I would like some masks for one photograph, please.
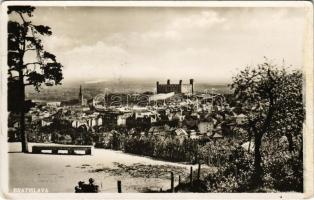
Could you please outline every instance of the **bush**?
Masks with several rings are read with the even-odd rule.
[[[222,166],[218,168],[218,172],[214,174],[209,174],[206,178],[208,190],[210,192],[270,192],[284,192],[288,191],[303,192],[303,167],[302,152],[299,148],[291,152],[284,146],[276,145],[276,141],[269,141],[265,142],[263,148],[263,168],[264,172],[263,177],[263,188],[253,188],[252,179],[254,169],[253,164],[253,157],[242,149],[241,147],[235,149],[231,148],[229,159],[224,162]]]
[[[273,188],[279,191],[290,191],[303,192],[303,162],[299,155],[298,151],[288,152],[290,151],[285,151],[276,154],[268,158],[264,164],[265,178],[265,186],[269,188]]]
[[[189,138],[184,139],[182,144],[179,139],[171,137],[151,136],[129,136],[125,138],[124,145],[124,152],[153,157],[155,158],[172,161],[178,162],[182,162],[195,163],[198,161],[198,140],[187,139]]]
[[[224,164],[224,165],[219,168],[217,173],[208,175],[205,180],[206,180],[209,193],[210,192],[246,192],[252,190],[251,184],[251,180],[253,169],[253,163],[251,162],[252,158],[240,147],[232,149],[229,157]]]

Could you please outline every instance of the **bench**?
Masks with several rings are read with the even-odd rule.
[[[32,147],[32,153],[35,154],[58,154],[77,155],[91,155],[91,147],[85,146],[52,146],[46,145],[38,146],[40,145],[36,145]]]

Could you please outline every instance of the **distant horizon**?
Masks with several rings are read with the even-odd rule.
[[[62,80],[61,85],[45,86],[41,87],[44,89],[52,89],[62,87],[70,87],[82,85],[83,86],[95,86],[95,85],[108,83],[109,84],[122,84],[135,83],[139,85],[142,84],[151,84],[155,86],[157,81],[161,84],[166,84],[168,79],[169,78],[158,79],[143,78],[131,78],[117,79],[111,78],[113,79],[100,79],[92,80],[88,79],[84,80],[85,79],[79,80]],[[205,84],[210,85],[221,85],[221,86],[230,84],[232,82],[224,81],[211,81],[199,80],[192,77],[190,78],[194,80],[194,84],[197,85],[201,85]],[[180,80],[182,80],[183,85],[184,84],[188,84],[190,79],[169,79],[171,84],[178,84]],[[32,87],[26,87],[28,91]]]
[[[81,81],[73,81],[67,82],[62,85],[54,86],[50,87],[46,86],[38,93],[34,88],[27,88],[26,90],[27,98],[33,100],[63,101],[65,100],[76,99],[78,96],[80,85],[82,88],[84,95],[88,96],[89,99],[101,93],[116,93],[120,94],[127,93],[137,93],[152,92],[156,92],[156,81],[148,79],[143,79],[140,81],[137,79],[125,79],[120,81],[116,79],[114,80],[105,80],[100,82],[87,84]],[[228,93],[231,91],[228,85],[230,83],[211,83],[199,82],[194,79],[194,92],[202,92],[207,91],[210,89],[215,89],[221,93]],[[179,80],[170,79],[170,84],[178,84]],[[166,84],[166,80],[158,80],[160,84]],[[183,80],[182,78],[182,83],[185,84],[189,83],[189,80]]]

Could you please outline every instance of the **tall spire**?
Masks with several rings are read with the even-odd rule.
[[[79,102],[82,107],[84,104],[84,99],[82,91],[82,88],[80,84],[79,97]]]
[[[82,96],[82,88],[80,84],[79,95],[79,100],[81,100]]]

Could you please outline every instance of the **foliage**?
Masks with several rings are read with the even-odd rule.
[[[28,152],[27,139],[27,134],[25,131],[25,112],[28,112],[33,105],[29,102],[25,102],[25,86],[33,86],[38,92],[43,83],[44,85],[49,86],[60,84],[63,78],[62,73],[62,65],[56,61],[56,57],[51,53],[44,50],[42,43],[41,36],[50,36],[52,33],[49,26],[41,25],[35,25],[27,18],[31,18],[35,7],[29,6],[9,6],[7,12],[9,15],[10,20],[8,22],[8,61],[8,110],[16,113],[20,113],[20,126],[22,146],[22,152]],[[32,62],[26,63],[25,60],[32,57],[30,52],[34,52],[36,56]]]
[[[280,140],[270,140],[264,139],[262,149],[264,173],[263,181],[264,183],[263,187],[255,188],[254,185],[254,168],[252,160],[253,160],[252,155],[240,148],[231,148],[231,153],[228,160],[222,166],[218,168],[218,173],[210,174],[204,179],[207,183],[207,192],[270,192],[279,191],[283,192],[288,191],[303,192],[303,163],[298,150],[292,152],[288,150],[288,145],[283,144]]]
[[[199,162],[214,166],[220,167],[226,163],[231,155],[231,153],[236,147],[239,141],[234,139],[224,138],[220,139],[206,138],[193,139],[186,137],[177,137],[169,135],[167,136],[146,134],[144,135],[133,134],[133,135],[122,134],[113,130],[110,136],[106,137],[107,143],[103,142],[103,145],[98,145],[96,146],[106,148],[117,150],[122,150],[127,153],[153,157],[154,158],[176,162],[198,163]]]
[[[263,171],[261,166],[262,160],[260,149],[262,143],[262,139],[266,134],[270,137],[279,137],[284,134],[287,135],[291,147],[293,147],[293,141],[292,137],[301,133],[304,117],[304,113],[302,97],[302,76],[301,72],[297,71],[288,72],[285,68],[285,66],[279,67],[267,61],[267,62],[258,65],[254,68],[247,67],[233,78],[233,83],[230,85],[234,92],[234,97],[240,112],[246,115],[247,119],[246,123],[241,125],[243,127],[247,130],[250,138],[254,136],[254,180],[256,186],[260,186],[262,182]]]
[[[250,154],[248,154],[240,147],[231,150],[231,155],[228,160],[222,167],[218,168],[218,172],[213,174],[209,174],[206,178],[207,186],[209,192],[247,192],[252,190],[251,180],[252,180],[253,163],[251,161]]]
[[[208,141],[205,145],[200,147],[199,152],[200,159],[202,162],[212,166],[220,167],[226,164],[230,159],[233,156],[232,153],[239,145],[239,141],[234,140],[236,139],[232,139],[222,138],[224,139],[212,140]]]
[[[301,150],[302,142],[300,139],[295,141],[296,146],[293,151],[290,151],[288,141],[283,141],[284,137],[279,140],[269,140],[265,139],[263,147],[263,151],[262,154],[264,158],[263,166],[264,166],[265,175],[264,177],[265,187],[269,188],[273,188],[279,191],[290,191],[303,192],[303,154]]]
[[[43,25],[35,25],[30,21],[25,18],[25,15],[32,18],[32,13],[36,8],[29,6],[10,6],[8,9],[8,14],[15,14],[20,17],[20,21],[13,21],[11,19],[8,23],[8,50],[9,82],[16,80],[15,72],[20,73],[18,77],[20,79],[23,77],[24,86],[33,85],[38,92],[42,84],[49,85],[59,84],[63,78],[62,75],[62,65],[56,61],[55,55],[44,50],[42,43],[41,36],[48,36],[52,34],[50,27]],[[35,62],[29,63],[25,63],[24,58],[30,50],[36,52],[37,57]]]
[[[180,142],[180,140],[176,138],[159,136],[129,136],[125,138],[124,145],[124,151],[128,153],[133,153],[135,154],[148,156],[160,159],[173,161],[178,162],[183,162],[196,163],[198,160],[198,140],[195,140],[187,138]]]

